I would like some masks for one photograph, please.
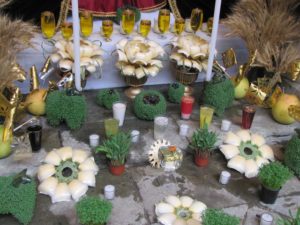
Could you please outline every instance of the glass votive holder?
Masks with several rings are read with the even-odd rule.
[[[182,119],[190,119],[191,113],[192,115],[193,106],[195,99],[193,97],[189,96],[183,96],[181,99],[181,115]]]
[[[273,216],[271,214],[267,213],[263,213],[260,218],[260,225],[272,225],[273,221]]]
[[[231,175],[228,171],[222,171],[220,175],[219,182],[224,185],[228,183],[230,179]]]
[[[214,112],[214,108],[209,106],[203,105],[205,106],[200,106],[200,128],[204,128],[204,127],[206,123],[207,127],[209,127],[211,123],[213,116]]]
[[[114,102],[112,107],[113,109],[113,115],[114,119],[120,120],[119,121],[119,126],[123,126],[125,116],[126,108],[126,103],[119,101],[118,102]]]
[[[119,120],[112,118],[108,118],[110,119],[105,119],[104,122],[105,133],[107,138],[111,138],[110,137],[117,134],[119,130]]]
[[[180,126],[179,135],[182,136],[187,136],[189,128],[190,127],[186,124],[181,124]]]
[[[99,144],[100,136],[96,134],[91,134],[89,137],[89,142],[91,147],[95,147],[99,146]]]
[[[104,188],[104,196],[107,200],[111,200],[114,199],[115,195],[115,186],[111,185],[106,185]]]
[[[162,116],[156,116],[154,120],[154,138],[155,140],[159,139],[163,139],[168,125],[168,117]]]
[[[131,140],[133,143],[137,143],[139,140],[140,132],[137,130],[132,130],[131,133]]]
[[[253,121],[256,110],[256,107],[253,105],[247,105],[243,107],[242,114],[242,128],[245,129],[250,129]]]
[[[222,119],[221,130],[224,131],[229,131],[231,125],[231,121],[224,119],[223,121]]]
[[[37,152],[41,149],[42,135],[42,126],[39,120],[38,119],[31,121],[31,122],[27,128],[27,131],[31,147],[32,151],[33,152]]]

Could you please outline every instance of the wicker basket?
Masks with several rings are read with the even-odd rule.
[[[171,62],[173,63],[173,67],[175,71],[174,70],[175,78],[176,80],[181,83],[185,85],[188,85],[193,83],[197,80],[199,72],[193,69],[188,70],[187,68],[182,68],[178,67],[176,63],[175,62]]]
[[[133,76],[124,76],[124,79],[127,84],[132,87],[138,87],[142,86],[146,83],[147,79],[147,76],[145,76],[139,79],[137,77]]]

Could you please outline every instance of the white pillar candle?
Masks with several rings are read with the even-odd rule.
[[[180,127],[179,135],[182,136],[187,136],[189,128],[190,127],[186,124],[181,124]]]
[[[115,186],[111,185],[106,185],[104,188],[104,195],[107,200],[111,200],[114,199],[115,195]]]
[[[227,171],[222,171],[220,175],[219,181],[220,183],[225,185],[226,184],[228,183],[231,176],[231,174]]]
[[[228,131],[229,130],[231,125],[231,121],[227,120],[222,120],[221,129],[223,131]]]
[[[139,141],[139,137],[140,133],[138,130],[132,130],[131,133],[131,139],[133,143],[135,143]]]
[[[73,71],[75,74],[75,84],[76,88],[78,91],[82,91],[81,83],[80,66],[80,24],[79,19],[78,4],[78,0],[72,0],[72,11],[73,31],[73,41],[74,45],[73,49],[74,51],[74,71]]]
[[[91,147],[95,147],[99,146],[99,144],[100,136],[96,134],[93,134],[89,136],[89,140],[90,144]]]
[[[119,120],[119,126],[122,126],[124,122],[125,115],[126,109],[126,104],[122,102],[116,102],[114,103],[113,104],[113,118]]]
[[[263,213],[261,216],[260,223],[260,225],[272,225],[273,221],[273,219],[272,215],[267,213]]]
[[[206,81],[210,81],[212,78],[212,71],[214,58],[215,52],[215,48],[217,39],[217,35],[218,31],[219,21],[221,5],[221,0],[216,0],[215,5],[213,20],[213,28],[210,43],[210,49],[208,62],[206,78]]]

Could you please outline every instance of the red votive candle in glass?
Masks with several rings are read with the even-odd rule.
[[[256,109],[254,105],[247,105],[243,107],[242,122],[242,127],[245,129],[250,129],[252,124],[253,119],[256,111]]]
[[[189,119],[191,115],[193,107],[193,104],[195,100],[193,97],[189,96],[183,96],[181,100],[181,115],[182,119]]]

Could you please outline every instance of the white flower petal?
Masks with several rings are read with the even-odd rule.
[[[228,161],[227,166],[230,168],[234,169],[243,174],[245,171],[245,158],[239,155],[238,155],[234,157]]]
[[[45,163],[51,164],[57,166],[60,164],[61,160],[60,156],[55,152],[57,151],[52,150],[54,151],[50,151],[46,156],[44,160]]]
[[[198,220],[192,219],[188,219],[190,220],[187,220],[186,224],[189,225],[201,225],[201,224]]]
[[[89,187],[85,184],[75,179],[76,180],[71,181],[68,186],[73,199],[76,201],[77,201],[87,192],[88,188]]]
[[[182,219],[178,218],[173,222],[173,225],[187,225],[186,221]]]
[[[226,135],[224,142],[227,144],[236,145],[234,146],[239,146],[241,141],[240,137],[233,133],[234,132],[229,131]]]
[[[220,145],[219,147],[221,152],[223,153],[226,159],[230,159],[239,154],[239,150],[237,146],[231,145]]]
[[[87,185],[93,187],[95,187],[96,183],[96,181],[95,176],[93,171],[82,171],[78,173],[78,180]]]
[[[163,214],[157,218],[159,220],[157,221],[164,225],[173,225],[174,221],[176,220],[176,216],[172,213],[166,213],[168,214]]]
[[[74,162],[80,163],[79,164],[83,162],[89,157],[90,154],[91,153],[83,150],[73,150],[72,159],[73,163]]]
[[[179,198],[177,196],[171,195],[167,197],[166,196],[165,201],[166,203],[170,204],[176,208],[180,206],[181,206],[181,202]]]
[[[156,66],[151,66],[147,68],[148,70],[149,75],[153,77],[157,75],[159,71],[159,68]]]
[[[272,148],[268,145],[263,145],[259,147],[259,151],[262,153],[262,157],[270,160],[273,161],[275,160],[274,155]]]
[[[251,142],[259,147],[265,144],[265,140],[264,137],[258,134],[252,134],[251,137]]]
[[[71,159],[72,157],[73,152],[71,147],[63,147],[59,149],[56,152],[64,162],[66,160],[68,159]]]
[[[116,44],[116,48],[122,50],[123,52],[126,44],[127,44],[128,40],[127,39],[123,39],[121,40]]]
[[[190,197],[188,196],[182,196],[181,198],[180,196],[181,205],[186,208],[188,208],[192,205],[194,200]]]
[[[68,185],[65,183],[59,183],[57,186],[56,190],[55,191],[54,195],[51,196],[52,202],[53,203],[65,201],[69,201],[71,200],[71,196]]]
[[[258,156],[257,158],[256,156],[256,163],[258,167],[259,168],[260,168],[264,165],[269,163],[270,162],[266,159],[262,157]]]
[[[48,178],[52,176],[56,171],[54,165],[50,164],[43,164],[45,165],[41,165],[38,169],[38,173],[37,174],[39,181],[43,181]]]
[[[58,182],[57,178],[53,177],[50,177],[46,179],[38,186],[38,189],[39,193],[52,196],[55,192],[56,188],[58,184]]]
[[[163,214],[169,213],[173,213],[175,209],[174,208],[173,206],[167,203],[161,202],[162,203],[158,203],[155,208],[155,212],[157,216],[159,216]]]
[[[128,62],[128,59],[126,55],[123,51],[119,50],[117,50],[119,61]]]
[[[258,172],[258,167],[255,161],[251,159],[250,160],[246,160],[245,165],[245,176],[248,178],[252,178],[256,176],[257,176]]]
[[[201,222],[202,220],[202,213],[193,213],[192,216],[192,218],[196,220]]]
[[[239,131],[235,134],[240,137],[240,139],[244,142],[250,141],[251,140],[251,136],[249,130],[245,130],[245,129]]]
[[[145,72],[142,67],[139,67],[135,69],[135,74],[138,79],[142,78],[142,77],[146,76]]]
[[[206,210],[207,207],[203,202],[199,201],[194,201],[192,205],[190,206],[189,210],[193,212],[194,213],[200,213],[200,214],[205,210]]]
[[[86,159],[84,162],[79,165],[79,169],[82,171],[93,171],[95,175],[96,173],[97,175],[98,169],[98,167],[94,161],[93,157],[89,157],[91,158]]]

